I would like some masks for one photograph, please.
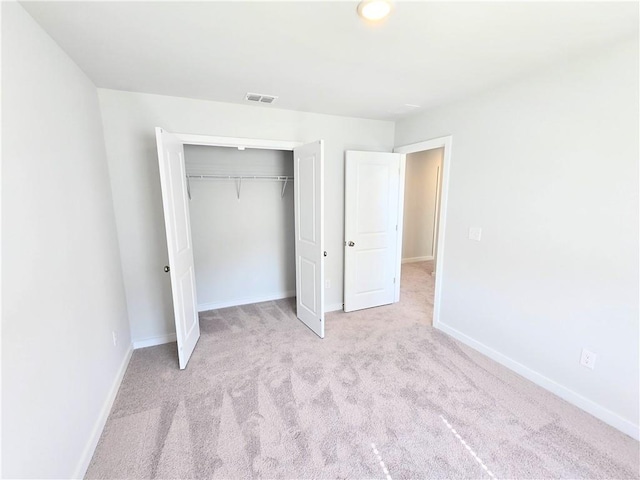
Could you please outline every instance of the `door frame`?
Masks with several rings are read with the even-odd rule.
[[[261,149],[287,151],[294,153],[296,148],[304,146],[305,142],[248,138],[215,136],[208,135],[175,133],[171,133],[184,145],[215,146],[236,148],[243,150],[248,148],[253,149]],[[323,242],[324,230],[324,212],[321,208],[320,220],[322,233],[321,242],[321,248],[324,248]],[[325,313],[324,296],[324,281],[322,281],[321,292],[321,311]],[[299,274],[296,259],[296,293],[298,293],[298,288]],[[322,335],[318,334],[314,329],[310,329],[324,339],[324,314],[322,320]],[[322,153],[324,150],[324,140],[319,140]],[[305,321],[298,317],[301,322],[310,328]],[[324,160],[320,167],[322,172],[324,168]],[[322,268],[324,268],[324,263],[321,257]],[[324,192],[322,190],[319,195],[324,196]]]
[[[444,262],[445,240],[446,220],[451,163],[452,135],[449,135],[393,148],[394,152],[405,154],[401,160],[400,171],[400,181],[398,210],[398,226],[396,278],[395,302],[399,302],[400,296],[402,245],[404,218],[404,202],[406,165],[406,154],[441,148],[443,148],[442,173],[440,196],[440,201],[438,207],[438,220],[437,249],[435,269],[435,285],[433,315],[433,327],[439,328],[440,318],[440,311]]]
[[[303,145],[302,142],[260,139],[233,137],[229,137],[189,134],[172,133],[184,144],[193,145],[229,147],[244,148],[267,149],[291,151],[295,148]]]

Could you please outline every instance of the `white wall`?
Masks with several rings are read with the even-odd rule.
[[[66,478],[83,476],[130,353],[129,329],[112,202],[96,88],[18,3],[2,3],[2,310],[2,478]],[[112,344],[112,330],[120,336],[117,348]]]
[[[638,436],[639,375],[638,234],[638,160],[639,156],[638,85],[638,38],[543,71],[522,82],[397,122],[396,146],[453,134],[450,186],[444,258],[440,327],[481,349],[630,434]],[[581,350],[585,346],[598,354],[596,368],[591,371],[579,365]],[[482,226],[482,242],[468,241],[468,227]]]
[[[325,244],[327,252],[325,274],[332,287],[326,291],[326,308],[341,308],[342,300],[344,234],[344,153],[345,149],[389,151],[393,148],[394,123],[282,110],[267,106],[248,106],[182,98],[99,89],[122,261],[133,339],[137,341],[170,335],[174,330],[169,277],[162,270],[167,261],[167,254],[154,132],[154,127],[159,126],[173,132],[310,142],[325,139]]]
[[[295,296],[295,255],[293,183],[269,180],[256,180],[246,179],[239,184],[240,196],[238,200],[235,180],[190,179],[191,200],[189,204],[197,289],[198,309],[202,311],[229,306]],[[226,175],[260,175],[293,176],[293,153],[289,151],[248,149],[241,151],[235,148],[198,146],[186,145],[185,150],[186,170],[189,175],[221,174]]]
[[[434,236],[439,170],[442,164],[443,149],[440,148],[407,154],[406,159],[403,232],[402,245],[402,261],[409,261],[430,258],[434,257]]]

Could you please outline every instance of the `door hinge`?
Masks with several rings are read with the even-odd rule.
[[[398,230],[398,226],[397,224],[395,228],[396,230],[397,232]]]
[[[396,283],[396,279],[394,276],[393,283],[395,284]]]

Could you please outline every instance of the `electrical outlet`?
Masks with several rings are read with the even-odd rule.
[[[325,289],[330,289],[331,287],[331,281],[328,279],[326,279],[325,282]]]
[[[118,340],[117,332],[116,331],[112,331],[112,338],[114,347],[117,346]]]
[[[585,367],[593,370],[595,367],[595,365],[597,354],[588,350],[583,347],[580,362],[580,364]]]
[[[479,241],[481,240],[482,231],[482,227],[470,227],[469,230],[468,237],[470,240]]]

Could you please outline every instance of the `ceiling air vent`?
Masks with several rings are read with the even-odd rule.
[[[278,97],[276,96],[268,95],[253,93],[247,93],[245,99],[248,101],[264,103],[270,104],[275,102],[275,101]]]

